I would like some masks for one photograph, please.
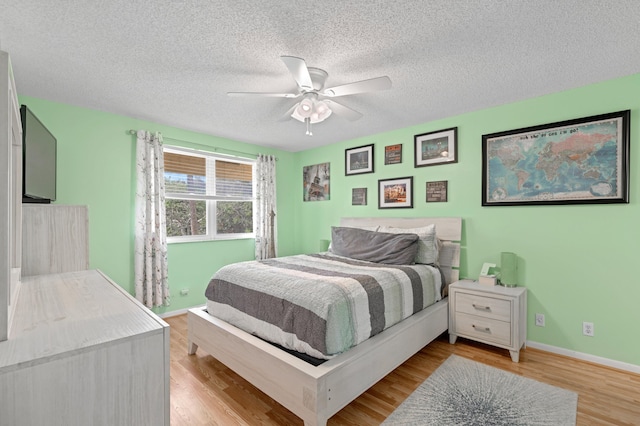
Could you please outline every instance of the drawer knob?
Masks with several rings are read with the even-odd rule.
[[[490,332],[490,328],[488,327],[483,327],[477,326],[474,324],[473,323],[472,327],[477,330],[485,332]]]
[[[474,303],[472,303],[472,305],[475,309],[487,311],[489,311],[492,309],[488,306],[484,306],[478,305]]]

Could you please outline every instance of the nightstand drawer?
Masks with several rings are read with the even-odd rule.
[[[511,319],[511,301],[509,300],[495,298],[486,296],[481,296],[467,293],[457,292],[455,293],[456,301],[455,300],[456,312],[460,312],[509,322]]]
[[[483,341],[492,342],[509,346],[511,343],[511,323],[485,318],[474,315],[459,313],[456,318],[455,329],[455,333],[462,336],[466,336]]]

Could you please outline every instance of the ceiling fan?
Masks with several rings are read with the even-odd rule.
[[[297,93],[249,92],[228,92],[228,96],[259,96],[264,97],[303,98],[286,112],[281,120],[286,120],[293,118],[306,124],[307,128],[306,134],[312,136],[311,124],[322,122],[333,113],[353,122],[362,117],[361,113],[332,99],[337,97],[388,89],[391,88],[392,83],[388,76],[384,76],[336,86],[324,89],[328,73],[321,69],[307,66],[304,59],[291,56],[281,56],[282,60],[289,70],[298,85]]]

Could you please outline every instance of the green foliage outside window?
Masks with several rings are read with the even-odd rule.
[[[173,199],[166,199],[167,236],[206,235],[206,201],[185,200]],[[252,202],[226,202],[216,201],[217,211],[216,220],[217,234],[232,234],[253,233]]]
[[[167,236],[206,235],[206,201],[170,199],[165,199],[166,218]]]
[[[222,234],[251,233],[253,232],[252,202],[225,202],[219,201],[216,203],[217,207],[217,233]]]

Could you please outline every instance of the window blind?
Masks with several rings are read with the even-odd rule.
[[[223,160],[214,155],[176,152],[165,152],[165,186],[167,197],[191,199],[214,199],[235,201],[252,200],[253,194],[253,164],[224,159]]]
[[[215,160],[215,191],[217,195],[221,195],[235,197],[252,197],[252,166],[248,164],[236,163],[225,161]]]

